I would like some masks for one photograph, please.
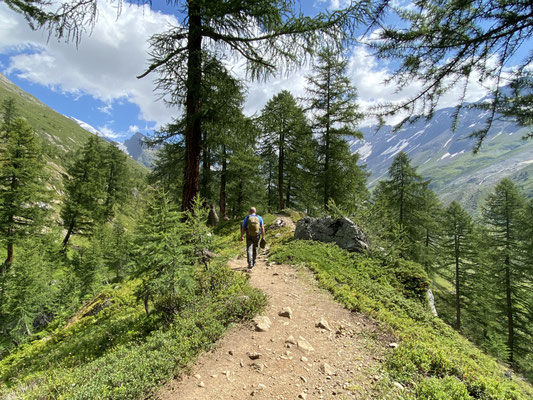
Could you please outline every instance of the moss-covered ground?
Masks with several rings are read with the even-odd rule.
[[[182,298],[181,311],[171,324],[163,322],[154,315],[146,315],[142,303],[137,300],[134,294],[139,281],[131,280],[105,288],[100,294],[86,304],[65,323],[53,323],[31,341],[18,347],[0,362],[0,398],[21,399],[137,399],[144,398],[168,379],[185,372],[199,354],[212,346],[232,324],[251,318],[264,307],[265,301],[263,294],[249,285],[247,276],[230,270],[226,265],[228,259],[234,257],[243,249],[238,239],[238,221],[225,222],[217,231],[216,248],[217,256],[210,262],[208,271],[199,265],[196,275],[195,283]]]
[[[383,398],[398,399],[422,399],[445,400],[474,399],[533,399],[533,388],[519,376],[510,373],[508,369],[484,353],[441,320],[431,315],[426,304],[425,293],[430,281],[420,265],[402,260],[385,260],[376,255],[363,255],[349,253],[332,244],[304,241],[294,241],[288,235],[272,244],[269,261],[297,265],[303,265],[313,271],[319,284],[331,292],[337,300],[349,309],[367,314],[398,339],[398,346],[390,349],[384,364],[382,377],[378,383]],[[394,382],[400,383],[404,388],[400,395],[395,387]]]

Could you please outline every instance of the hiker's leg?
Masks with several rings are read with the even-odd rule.
[[[254,256],[253,258],[254,247],[253,245],[254,241],[250,237],[246,236],[246,247],[248,267],[250,268],[253,266]]]
[[[257,237],[253,239],[253,266],[255,266],[257,254],[257,250],[259,241],[259,237]]]

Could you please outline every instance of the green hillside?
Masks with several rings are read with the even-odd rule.
[[[67,161],[66,154],[71,151],[76,150],[85,143],[92,134],[79,126],[76,122],[58,113],[15,85],[8,79],[4,75],[0,74],[0,102],[10,97],[14,97],[16,107],[19,114],[27,120],[27,121],[42,139],[43,150],[48,158],[49,164],[56,176],[64,171],[65,162]],[[129,163],[129,167],[140,173],[148,172],[146,168],[130,158]]]

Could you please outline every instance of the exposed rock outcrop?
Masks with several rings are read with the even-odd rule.
[[[317,218],[306,217],[297,222],[294,238],[302,240],[314,240],[328,243],[333,242],[342,248],[351,251],[362,252],[369,248],[368,241],[363,231],[352,221],[344,217],[336,219],[329,217]]]

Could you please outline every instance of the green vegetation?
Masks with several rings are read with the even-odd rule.
[[[384,376],[380,385],[384,398],[393,398],[392,381],[400,382],[409,389],[401,396],[405,399],[527,399],[533,397],[533,388],[519,378],[511,380],[505,376],[503,367],[493,358],[486,355],[451,328],[430,314],[425,303],[425,292],[431,282],[422,267],[417,264],[401,259],[389,260],[373,255],[360,255],[348,253],[334,245],[311,242],[290,240],[275,245],[271,250],[269,261],[305,266],[313,271],[320,285],[330,291],[338,301],[351,310],[362,312],[380,322],[383,330],[390,332],[400,340],[398,347],[389,351],[384,366]]]
[[[30,400],[51,396],[60,399],[131,399],[142,398],[166,380],[185,371],[200,352],[209,348],[225,331],[230,324],[254,316],[265,304],[265,296],[248,285],[246,276],[229,270],[225,265],[228,259],[235,256],[242,246],[228,245],[232,240],[236,244],[237,221],[230,221],[218,230],[224,235],[216,237],[213,249],[221,254],[209,262],[209,269],[197,264],[188,266],[190,272],[187,290],[180,293],[178,312],[169,315],[164,307],[147,315],[143,303],[137,300],[136,293],[142,293],[143,280],[148,277],[143,270],[138,270],[139,279],[133,279],[107,285],[88,301],[71,317],[55,321],[0,361],[0,396],[23,395]],[[159,249],[160,258],[172,256],[163,247]],[[139,245],[149,249],[154,242]],[[147,228],[141,228],[140,234]]]

